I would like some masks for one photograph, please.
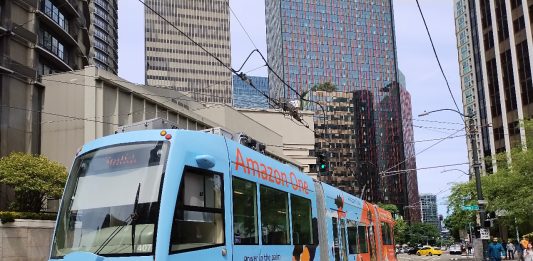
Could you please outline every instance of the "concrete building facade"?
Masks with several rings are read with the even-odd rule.
[[[440,223],[437,212],[437,199],[436,195],[432,194],[421,194],[420,197],[420,204],[422,215],[422,221],[423,223],[427,223],[435,226],[435,228],[440,229]]]
[[[204,102],[232,104],[231,72],[207,53],[193,43],[167,22],[157,15],[159,14],[179,28],[210,52],[219,58],[225,65],[230,66],[230,42],[229,11],[228,2],[224,0],[207,0],[201,1],[179,0],[146,0],[146,4],[156,12],[145,7],[145,58],[146,84],[153,86],[168,86],[187,93],[196,100]]]
[[[119,127],[155,118],[162,118],[177,124],[179,129],[200,130],[217,127],[221,127],[233,133],[244,132],[249,136],[267,145],[266,154],[272,157],[301,169],[303,164],[296,160],[284,154],[282,135],[276,132],[227,105],[216,105],[208,108],[184,94],[168,88],[140,85],[133,84],[111,73],[90,65],[83,70],[44,76],[43,83],[46,87],[46,95],[44,101],[42,113],[42,154],[65,165],[70,166],[77,149],[85,143],[100,137],[114,134]]]
[[[531,61],[533,57],[533,37],[532,30],[533,0],[503,0],[499,1],[479,0],[455,0],[454,5],[457,41],[464,109],[466,114],[471,113],[475,115],[477,141],[479,150],[479,157],[483,168],[489,173],[496,171],[497,163],[493,157],[498,153],[510,153],[512,148],[526,146],[525,130],[522,123],[533,116],[533,90]],[[472,152],[468,141],[470,157],[472,160]]]
[[[6,155],[13,151],[39,153],[40,149],[39,141],[40,133],[40,110],[44,93],[44,89],[39,80],[41,75],[81,68],[89,63],[89,33],[86,22],[91,20],[87,15],[88,7],[84,1],[50,0],[29,0],[27,1],[4,1],[0,2],[0,71],[0,156]]]

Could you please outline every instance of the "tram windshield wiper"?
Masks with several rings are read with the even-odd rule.
[[[135,199],[133,208],[133,212],[131,215],[131,232],[132,230],[131,237],[131,241],[132,253],[135,253],[135,247],[134,249],[135,241],[135,231],[138,215],[137,210],[138,212],[138,204],[140,191],[141,183],[139,183]]]
[[[141,185],[141,183],[139,183],[136,193],[133,209],[132,213],[129,216],[125,221],[127,223],[125,224],[117,227],[106,239],[102,244],[94,253],[98,255],[112,240],[123,228],[131,224],[132,228],[131,241],[132,253],[134,253],[135,239],[135,231],[136,221],[138,217],[138,204]]]

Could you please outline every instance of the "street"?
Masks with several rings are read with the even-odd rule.
[[[413,255],[401,254],[397,255],[398,261],[423,261],[421,260],[428,261],[432,261],[447,260],[445,261],[452,260],[473,260],[473,257],[471,256],[451,255],[449,253],[445,253],[441,256],[421,256]]]

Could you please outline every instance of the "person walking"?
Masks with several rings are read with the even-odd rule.
[[[528,248],[527,247],[529,243],[528,238],[524,235],[523,237],[522,235],[522,240],[520,242],[521,245],[524,250]]]
[[[506,260],[509,259],[508,256],[506,249],[507,249],[507,244],[506,240],[502,240],[502,243],[501,243],[504,250],[504,255]]]
[[[519,261],[524,261],[524,249],[520,243],[518,242],[516,242],[515,245],[515,252]]]
[[[501,261],[502,252],[503,254],[505,251],[502,245],[498,242],[498,238],[496,237],[494,237],[491,244],[489,244],[488,251],[490,261]]]
[[[509,259],[514,260],[515,245],[513,243],[511,239],[509,239],[509,241],[506,247],[507,251],[508,260]]]
[[[524,261],[533,261],[533,247],[531,243],[528,243],[527,247],[524,251],[523,257],[524,255]]]

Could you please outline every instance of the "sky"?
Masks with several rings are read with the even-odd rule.
[[[451,112],[437,112],[424,117],[417,117],[421,112],[445,108],[455,108],[444,79],[440,71],[415,0],[393,0],[397,51],[399,67],[406,77],[407,89],[411,93],[415,141],[422,141],[416,143],[417,167],[422,168],[462,163],[468,163],[465,137],[447,139],[435,145],[436,141],[423,141],[431,139],[443,138],[464,127],[462,120],[458,114]],[[454,96],[461,110],[463,110],[459,78],[453,10],[453,0],[419,0],[438,55]],[[144,83],[144,16],[142,4],[137,1],[119,0],[119,76],[135,83]],[[230,0],[231,13],[231,32],[232,62],[233,67],[239,67],[251,50],[257,48],[266,54],[266,34],[264,14],[264,0]],[[438,212],[446,216],[446,198],[452,183],[469,180],[466,175],[456,169],[468,172],[468,165],[418,170],[418,182],[419,192],[437,194]],[[263,65],[257,56],[245,65],[243,72]],[[266,76],[266,69],[255,70],[251,75]],[[252,42],[241,27],[239,21],[249,34]],[[465,135],[463,131],[455,135]],[[437,123],[433,121],[446,122],[448,123]]]

